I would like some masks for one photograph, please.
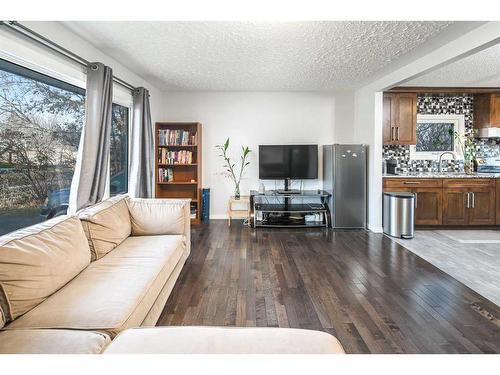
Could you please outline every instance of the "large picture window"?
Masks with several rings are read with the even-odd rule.
[[[0,59],[0,235],[22,227],[66,213],[69,197],[69,191],[76,161],[77,153],[85,112],[85,90],[5,61]]]
[[[116,104],[112,104],[112,125],[111,132],[110,155],[110,196],[128,192],[128,137],[129,111],[128,107]]]

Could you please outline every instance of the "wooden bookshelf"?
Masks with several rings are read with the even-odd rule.
[[[201,203],[202,173],[201,169],[202,161],[201,123],[175,122],[156,122],[155,127],[155,188],[156,198],[191,198],[191,207],[196,208],[196,217],[191,219],[193,224],[198,224],[200,221],[202,208]],[[167,153],[180,152],[183,151],[192,152],[192,157],[189,163],[184,160],[180,161],[176,160],[165,160],[165,155],[171,155]],[[183,143],[181,138],[174,139],[171,133],[176,131],[182,136],[182,132],[189,132],[188,141]],[[173,175],[173,179],[169,180],[165,179],[166,169],[170,169]],[[166,140],[165,136],[172,136]]]

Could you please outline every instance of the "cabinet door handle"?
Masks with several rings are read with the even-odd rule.
[[[399,125],[396,129],[396,140],[399,141]]]
[[[475,193],[473,192],[471,193],[472,197],[471,207],[474,208],[475,206]]]
[[[403,184],[408,185],[417,185],[421,183],[417,181],[416,181],[404,181]]]
[[[391,141],[395,141],[394,133],[394,129],[396,128],[392,127],[391,128]]]
[[[417,204],[418,200],[418,193],[416,192],[414,193],[415,197],[415,208],[419,207],[418,206],[418,202]]]
[[[466,193],[467,199],[467,201],[466,208],[470,208],[470,193]]]

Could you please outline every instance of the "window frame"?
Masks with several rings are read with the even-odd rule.
[[[427,115],[417,115],[417,127],[419,123],[426,123],[430,122],[435,123],[453,123],[454,129],[457,132],[462,135],[465,134],[465,116],[462,114],[431,114]],[[445,151],[416,151],[416,145],[410,145],[410,160],[439,160],[440,155]],[[455,139],[454,146],[454,150],[452,152],[455,156],[456,160],[463,160],[464,157],[461,149],[457,141]]]
[[[82,88],[71,83],[66,82],[57,78],[46,75],[48,74],[41,73],[27,67],[25,67],[7,60],[0,57],[0,70],[4,71],[49,85],[63,90],[72,92],[76,94],[86,96],[86,90]]]
[[[28,78],[38,77],[43,77],[42,82],[53,85],[59,88],[64,89],[71,87],[77,90],[81,90],[86,98],[86,75],[85,68],[80,67],[76,68],[70,64],[67,60],[51,55],[47,55],[47,52],[34,51],[32,44],[24,45],[0,35],[0,41],[5,44],[5,48],[0,49],[0,60],[12,65],[21,71],[25,70],[33,74],[33,77],[8,70],[6,71],[24,76]],[[113,98],[112,103],[120,105],[128,108],[127,145],[127,194],[129,190],[130,164],[130,135],[132,124],[132,115],[133,99],[132,92],[124,88],[113,82]],[[110,184],[111,180],[110,165],[110,156],[108,159],[108,171],[106,179],[106,190],[104,195],[104,199],[110,198]],[[36,62],[38,60],[43,61],[43,65]],[[74,92],[81,93],[74,90],[68,90]],[[52,80],[57,83],[53,84]],[[46,56],[50,56],[49,60]]]
[[[49,87],[55,89],[67,92],[70,95],[77,95],[83,98],[83,112],[85,109],[85,102],[86,90],[81,87],[52,76],[46,74],[46,73],[35,70],[30,67],[21,65],[6,58],[0,52],[0,70],[11,75],[20,77],[27,81],[32,81]],[[19,230],[33,224],[50,219],[61,214],[61,208],[68,207],[64,200],[59,201],[58,206],[51,207],[47,205],[51,196],[51,191],[48,191],[45,201],[36,206],[26,208],[36,209],[37,215],[32,216],[32,219],[22,222],[21,226],[13,225],[10,231]],[[8,215],[13,212],[17,211],[17,207],[6,207],[4,213]],[[69,185],[56,190],[61,192],[66,189],[71,189],[71,179]],[[72,175],[78,163],[75,159]],[[83,117],[81,125],[83,130],[85,120]],[[76,158],[77,160],[79,144],[76,148]],[[81,130],[79,136],[81,139]],[[64,196],[64,193],[59,194]]]
[[[128,105],[120,104],[119,101],[113,101],[112,105],[118,105],[127,108],[127,138],[126,167],[125,165],[127,175],[126,182],[126,192],[120,192],[116,194],[112,195],[111,192],[111,145],[110,148],[110,153],[108,161],[108,170],[109,172],[107,177],[106,186],[106,190],[105,197],[107,198],[121,194],[128,194],[129,190],[130,162],[129,163],[130,157],[130,140],[131,120],[131,116],[132,106]]]

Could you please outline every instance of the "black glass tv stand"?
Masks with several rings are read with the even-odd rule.
[[[326,227],[330,227],[330,211],[328,205],[328,200],[330,194],[322,190],[303,190],[296,192],[284,192],[273,190],[262,193],[255,191],[250,191],[250,208],[251,226],[255,228],[262,227],[288,228]]]

